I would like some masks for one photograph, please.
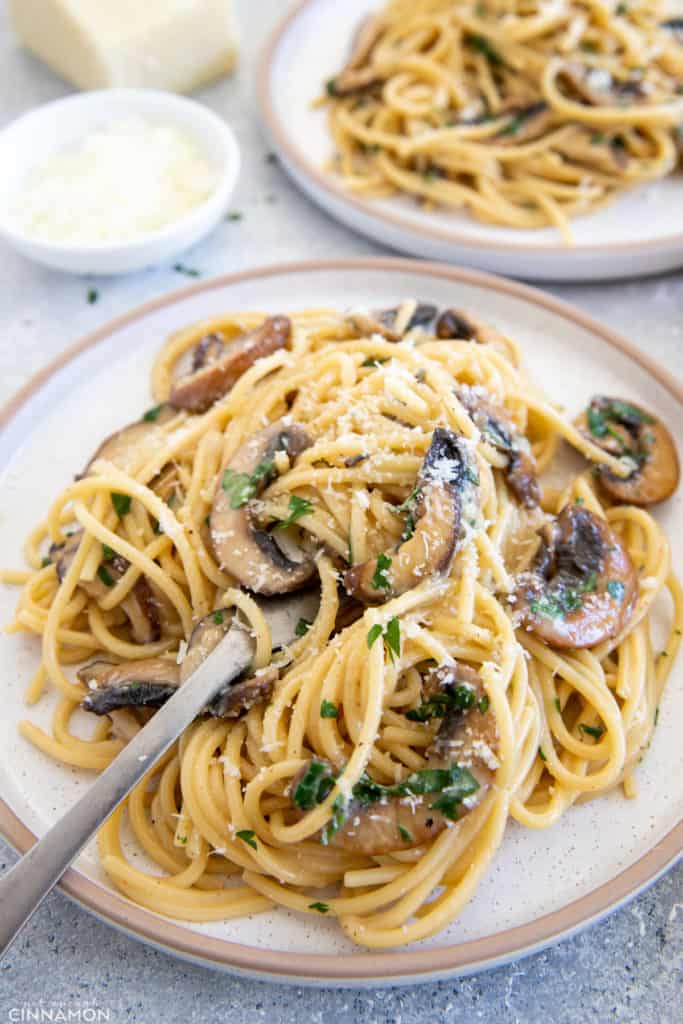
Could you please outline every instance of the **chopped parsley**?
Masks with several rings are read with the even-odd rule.
[[[116,552],[109,545],[102,543],[102,549],[103,557],[105,561],[109,561],[113,560],[116,556]]]
[[[540,758],[544,763],[547,762],[547,758],[542,748],[539,745],[538,750],[538,754]]]
[[[433,695],[429,701],[423,703],[407,712],[406,716],[410,721],[425,722],[435,718],[444,718],[450,709],[467,710],[475,706],[475,691],[470,687],[466,685],[451,686],[446,687],[441,691]],[[484,700],[488,702],[488,698],[482,698],[481,704]],[[488,709],[488,703],[486,703],[484,711]]]
[[[257,848],[257,844],[254,831],[247,829],[238,831],[235,833],[236,837],[244,842],[256,851]]]
[[[478,702],[477,707],[480,713],[484,714],[488,712],[490,705],[490,700],[488,695],[484,695]]]
[[[654,424],[655,420],[646,413],[626,402],[616,399],[611,399],[598,406],[591,404],[588,408],[586,414],[589,431],[596,438],[602,438],[610,436],[618,442],[621,454],[630,456],[639,461],[643,461],[643,456],[631,450],[625,443],[623,435],[610,424],[614,423],[621,424],[627,427],[633,424]]]
[[[625,588],[623,583],[618,580],[610,580],[607,584],[606,589],[610,596],[616,601],[620,602],[624,599]]]
[[[598,51],[598,45],[593,41],[589,40],[585,40],[580,43],[580,49],[585,52],[594,53]]]
[[[109,572],[104,565],[100,565],[97,571],[97,575],[100,580],[104,584],[108,587],[112,587],[114,584],[114,580],[112,576]]]
[[[516,134],[524,124],[525,118],[521,113],[513,116],[508,122],[503,129],[498,132],[498,136],[501,137],[510,136]]]
[[[309,904],[309,909],[314,910],[322,914],[325,914],[329,912],[329,905],[323,902],[317,901]]]
[[[301,518],[314,512],[314,507],[311,501],[300,497],[296,495],[291,495],[289,499],[289,513],[286,519],[277,524],[276,529],[285,529],[291,526]]]
[[[305,636],[309,630],[312,624],[310,621],[303,617],[300,617],[298,621],[295,628],[295,635],[299,637]]]
[[[41,568],[44,568],[49,566],[52,564],[51,559],[47,556],[46,556],[42,558],[41,563]]]
[[[376,568],[371,583],[372,587],[377,590],[389,590],[391,586],[387,573],[392,564],[392,559],[383,553],[380,553],[376,564]]]
[[[466,37],[466,42],[469,47],[484,56],[493,65],[499,67],[504,67],[506,63],[487,37],[477,34],[473,34]]]
[[[195,268],[189,267],[182,263],[177,263],[173,265],[173,270],[178,273],[182,274],[186,276],[195,278],[200,276],[200,271]]]
[[[658,705],[655,710],[653,725],[655,726],[657,726],[659,718],[659,716],[660,710]]]
[[[367,635],[367,642],[368,648],[371,648],[379,637],[383,636],[393,662],[395,656],[400,656],[400,623],[398,618],[394,616],[389,621],[385,627],[379,624],[373,625]]]
[[[143,415],[142,420],[146,422],[155,422],[158,418],[159,415],[163,407],[161,403],[147,410]]]
[[[578,495],[575,499],[574,503],[577,505],[584,505],[585,503],[584,498]]]
[[[118,517],[122,518],[130,511],[132,498],[128,495],[115,492],[111,492],[111,502]]]
[[[293,803],[302,810],[310,810],[325,800],[334,787],[334,779],[327,764],[321,761],[312,760],[293,793]]]
[[[238,211],[230,211],[226,216],[225,220],[232,222],[240,221],[243,217],[242,213]]]
[[[561,713],[561,706],[560,699],[556,697],[554,701],[554,705],[558,713]]]
[[[274,471],[274,459],[261,461],[252,474],[239,473],[230,468],[225,470],[222,480],[222,487],[228,496],[231,509],[236,509],[241,507],[249,501],[256,493],[262,481],[267,481]]]
[[[530,602],[530,609],[534,615],[555,619],[560,618],[567,613],[577,610],[582,606],[582,595],[595,592],[597,587],[598,575],[596,571],[589,573],[585,580],[575,586],[565,586]]]
[[[603,145],[606,141],[606,135],[601,132],[595,132],[591,134],[590,141],[590,145]]]
[[[368,632],[367,637],[367,645],[369,649],[373,646],[376,640],[382,635],[383,631],[383,627],[379,624],[374,624]]]
[[[336,79],[331,77],[326,83],[326,91],[328,95],[332,97],[336,96]]]
[[[324,699],[322,700],[320,708],[320,717],[324,719],[337,719],[339,712],[335,703]]]
[[[627,4],[622,2],[617,5],[615,12],[618,16],[625,16],[628,12],[628,8]]]
[[[386,786],[377,783],[365,773],[352,789],[353,798],[366,805],[394,796],[403,797],[415,797],[436,794],[442,794],[429,808],[438,810],[451,820],[458,820],[458,805],[467,797],[478,791],[480,785],[468,770],[455,764],[447,768],[428,768],[417,771],[397,784]]]
[[[99,291],[94,288],[90,288],[87,293],[87,300],[88,304],[94,304],[98,301],[99,297]]]
[[[213,623],[217,625],[224,625],[224,615],[222,611],[218,610],[213,613],[212,618]]]
[[[410,832],[403,825],[398,825],[398,831],[400,836],[403,841],[411,843],[414,842],[414,838]]]
[[[592,726],[585,723],[580,723],[579,729],[586,734],[589,735],[597,740],[601,738],[604,733],[604,729],[599,726]]]
[[[360,366],[367,367],[376,368],[383,364],[390,362],[389,357],[367,357]]]

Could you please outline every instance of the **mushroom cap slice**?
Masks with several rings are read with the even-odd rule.
[[[179,377],[173,384],[169,400],[174,407],[184,409],[194,413],[204,412],[216,401],[230,391],[240,376],[257,361],[286,346],[291,336],[291,321],[285,316],[268,317],[259,328],[224,344],[217,335],[210,335],[203,339],[195,349],[192,372]]]
[[[634,471],[625,478],[618,477],[603,467],[598,467],[600,484],[605,493],[618,502],[644,506],[662,502],[673,495],[678,485],[680,470],[676,443],[664,423],[635,403],[595,394],[588,407],[577,420],[577,426],[582,433],[606,452],[619,458],[633,459]]]
[[[215,717],[236,718],[247,712],[251,707],[269,700],[279,676],[279,670],[273,666],[268,666],[249,676],[233,681],[222,689],[206,708]],[[221,641],[234,623],[234,609],[218,609],[206,616],[197,623],[189,639],[187,650],[180,667],[180,680],[183,684],[209,655]]]
[[[435,331],[437,338],[444,340],[455,340],[474,341],[481,344],[499,345],[507,348],[507,341],[503,334],[490,325],[467,312],[453,308],[443,310],[436,322]]]
[[[508,484],[514,495],[527,508],[534,508],[540,503],[542,492],[537,476],[536,462],[526,438],[518,432],[507,410],[496,402],[483,388],[460,385],[456,390],[457,396],[486,440],[499,451],[508,455],[508,462],[505,472]]]
[[[431,304],[418,303],[402,330],[396,330],[396,321],[401,307],[395,307],[370,313],[354,312],[348,315],[347,320],[353,329],[362,336],[367,337],[377,334],[392,342],[398,342],[409,331],[418,326],[425,327],[432,323],[438,312],[437,307]]]
[[[352,567],[345,573],[344,582],[348,593],[365,602],[383,602],[414,587],[425,578],[446,570],[451,562],[460,533],[461,509],[461,496],[469,465],[457,435],[443,428],[436,428],[420,470],[413,501],[409,500],[409,526],[412,530],[395,551],[387,552]]]
[[[293,460],[313,442],[301,425],[286,422],[284,418],[274,423],[245,442],[224,468],[210,514],[210,525],[212,544],[220,567],[253,592],[265,595],[283,594],[299,589],[309,581],[316,571],[314,561],[310,556],[297,561],[290,558],[267,531],[258,527],[255,523],[251,498],[257,498],[275,474],[274,457],[279,452],[286,452]]]
[[[124,472],[131,472],[135,466],[152,459],[167,443],[168,435],[162,428],[163,424],[173,419],[177,414],[169,404],[163,404],[155,413],[154,419],[137,421],[112,434],[101,443],[87,464],[82,475],[88,475],[94,462],[99,459],[107,460]],[[144,452],[144,460],[140,457]]]
[[[171,697],[180,684],[179,666],[173,661],[159,658],[155,658],[116,664],[105,661],[96,661],[80,669],[77,674],[79,680],[88,686],[89,691],[81,703],[84,709],[99,715],[104,715],[115,709],[126,707],[159,707]]]
[[[520,623],[553,647],[568,649],[589,648],[620,634],[630,619],[638,594],[637,576],[629,555],[618,536],[605,521],[583,507],[573,504],[565,507],[552,525],[540,531],[541,542],[530,569],[518,576],[514,606]]]
[[[492,782],[497,767],[498,737],[494,714],[489,709],[487,697],[478,673],[468,666],[456,664],[441,667],[429,673],[425,681],[424,695],[440,694],[451,698],[441,724],[426,752],[426,771],[436,777],[442,774],[455,783],[461,774],[467,796],[450,793],[447,784],[443,790],[415,785],[406,792],[383,793],[381,786],[373,797],[372,783],[354,787],[352,798],[346,808],[344,821],[328,840],[330,846],[370,856],[379,855],[429,842],[455,821],[461,820],[481,801]],[[317,773],[324,781],[317,791],[323,796],[330,792],[335,775],[333,766],[327,761],[318,761]],[[310,767],[310,763],[297,774],[290,787],[298,818],[303,816],[295,801],[298,787]],[[468,702],[458,699],[465,695]]]
[[[634,470],[627,478],[619,478],[604,467],[598,467],[600,485],[609,496],[617,501],[642,506],[658,503],[670,497],[678,486],[680,475],[679,459],[674,439],[662,422],[646,410],[634,403],[603,396],[594,396],[589,406],[578,418],[576,424],[579,430],[595,444],[611,454],[633,459]]]
[[[161,634],[161,628],[157,601],[146,578],[141,576],[121,603],[121,607],[128,616],[134,640],[140,644],[147,644],[158,640]],[[97,577],[90,581],[80,579],[78,585],[90,596],[97,600],[105,595],[110,587],[124,575],[131,563],[118,554],[112,558],[103,560]],[[63,545],[52,544],[49,550],[49,558],[56,566],[57,577],[61,583],[65,577],[78,549],[84,533],[82,529],[70,535]]]

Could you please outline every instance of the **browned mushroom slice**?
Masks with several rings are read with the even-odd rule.
[[[118,468],[125,472],[131,472],[135,465],[141,462],[150,460],[163,449],[168,440],[168,434],[162,429],[163,425],[173,419],[178,414],[169,404],[163,404],[145,414],[148,418],[131,424],[112,434],[101,443],[87,464],[82,475],[87,475],[96,460],[103,459],[111,462]]]
[[[508,459],[505,475],[510,488],[519,501],[527,508],[535,508],[541,501],[541,488],[538,480],[536,463],[527,439],[517,431],[511,418],[505,409],[496,403],[484,389],[462,385],[456,389],[458,397],[467,410],[475,424],[489,443],[499,451],[507,455]]]
[[[420,470],[416,488],[407,504],[407,523],[400,546],[395,550],[354,566],[345,573],[344,582],[348,593],[365,602],[381,602],[410,590],[425,578],[445,571],[450,564],[460,534],[461,496],[465,482],[473,473],[459,439],[453,432],[437,427]]]
[[[133,637],[138,644],[150,644],[159,639],[161,630],[156,599],[145,577],[141,576],[121,603],[121,607],[129,619]],[[109,558],[104,558],[99,567],[96,578],[91,581],[79,580],[78,585],[90,596],[97,600],[103,597],[107,592],[126,572],[130,563],[120,555],[114,555]],[[83,536],[83,530],[79,530],[71,535],[63,545],[51,545],[49,552],[50,560],[55,564],[58,578],[61,584],[73,561]]]
[[[84,667],[77,673],[79,680],[87,686],[89,691],[82,701],[82,708],[98,715],[104,715],[115,709],[126,707],[160,707],[176,690],[180,684],[179,667],[174,661],[156,658],[116,664],[104,661],[97,661]]]
[[[279,676],[279,671],[273,666],[268,666],[247,677],[235,680],[221,690],[208,706],[206,710],[215,717],[236,718],[247,712],[251,707],[269,700]],[[183,684],[197,669],[221,641],[233,624],[234,618],[233,610],[222,608],[214,611],[199,621],[193,630],[189,640],[187,650],[180,667],[180,680]]]
[[[438,312],[436,307],[430,304],[419,303],[416,307],[401,331],[396,330],[396,323],[400,307],[370,313],[354,312],[348,315],[347,319],[353,329],[362,336],[367,337],[377,334],[392,342],[399,342],[404,334],[417,326],[426,327],[433,321]]]
[[[597,106],[607,106],[623,104],[626,99],[630,104],[647,100],[647,94],[644,89],[641,77],[637,73],[626,79],[618,79],[605,68],[589,66],[573,61],[566,64],[561,70],[561,75],[579,99],[590,105]]]
[[[258,329],[225,343],[223,351],[219,355],[216,336],[211,336],[199,343],[200,356],[196,351],[193,371],[177,379],[173,384],[169,400],[172,405],[195,413],[204,412],[216,401],[230,391],[240,376],[258,360],[265,357],[286,346],[291,336],[291,321],[282,315],[268,318]]]
[[[662,422],[638,405],[615,398],[595,396],[577,421],[577,426],[587,438],[612,455],[630,460],[634,470],[625,478],[620,478],[603,467],[598,467],[600,485],[607,494],[618,501],[643,506],[660,502],[670,497],[678,486],[680,474],[679,461],[675,441]]]
[[[444,340],[455,340],[474,341],[481,344],[501,345],[507,349],[507,341],[503,334],[490,325],[470,314],[454,308],[450,308],[442,312],[436,322],[435,331],[437,338]]]
[[[662,27],[672,34],[677,43],[683,46],[683,17],[674,17],[661,22]]]
[[[546,102],[542,101],[525,107],[507,110],[508,121],[494,137],[492,141],[499,146],[519,146],[539,138],[553,126],[555,115]]]
[[[429,842],[446,828],[461,820],[481,801],[492,782],[498,765],[498,739],[494,715],[478,674],[468,666],[454,665],[441,667],[428,675],[425,686],[432,699],[441,696],[436,715],[427,717],[441,717],[443,721],[426,753],[426,767],[394,786],[381,786],[366,775],[353,787],[351,799],[344,809],[342,818],[322,832],[320,839],[331,846],[371,856],[379,855]],[[328,761],[311,761],[295,778],[290,788],[293,804],[299,817],[325,799],[333,788],[335,773]]]
[[[604,519],[599,518],[583,507],[574,504],[566,506],[556,520],[540,532],[540,545],[529,570],[518,577],[513,606],[519,622],[551,646],[570,649],[588,648],[619,635],[625,627],[633,611],[638,592],[637,577],[630,558],[620,539]]]
[[[346,96],[369,88],[382,80],[376,69],[371,66],[366,66],[371,57],[374,48],[384,32],[384,26],[380,18],[368,16],[361,23],[353,39],[351,55],[339,73],[327,83],[328,94],[337,97]]]
[[[303,587],[315,573],[315,563],[312,557],[302,554],[301,560],[296,560],[279,545],[286,539],[277,533],[272,534],[257,525],[253,501],[276,475],[275,458],[278,452],[286,452],[292,461],[313,442],[302,426],[279,420],[244,443],[224,469],[214,500],[210,517],[211,540],[220,567],[253,592],[265,595],[284,594]]]

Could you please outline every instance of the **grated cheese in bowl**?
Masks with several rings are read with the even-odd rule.
[[[174,124],[151,120],[135,115],[113,122],[89,134],[77,145],[61,151],[31,172],[15,204],[11,218],[14,228],[27,236],[47,242],[85,244],[131,241],[166,228],[206,201],[218,187],[219,173],[191,135]]]

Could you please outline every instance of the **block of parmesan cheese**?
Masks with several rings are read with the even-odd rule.
[[[191,91],[227,73],[233,68],[238,50],[232,0],[9,0],[11,18],[20,41],[55,72],[82,89],[117,87],[157,88],[180,92]]]

